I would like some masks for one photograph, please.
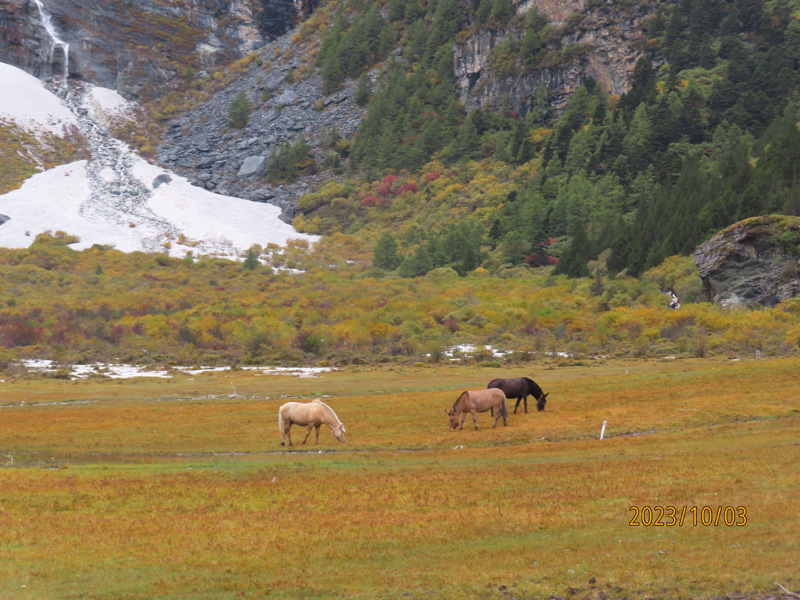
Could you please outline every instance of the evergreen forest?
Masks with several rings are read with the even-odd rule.
[[[507,0],[473,2],[467,15],[458,1],[390,0],[382,15],[371,2],[348,3],[349,21],[341,7],[316,56],[328,91],[336,90],[347,77],[358,79],[362,89],[366,71],[382,60],[369,100],[366,117],[348,144],[332,138],[329,146],[338,148],[343,179],[302,199],[296,227],[314,233],[345,232],[368,236],[377,245],[376,266],[407,278],[446,265],[463,274],[478,265],[539,266],[556,263],[555,271],[573,277],[590,276],[589,263],[602,257],[609,272],[638,276],[670,256],[691,254],[698,244],[736,221],[763,214],[797,215],[800,208],[798,181],[800,150],[798,90],[800,86],[800,3],[795,0],[685,0],[659,3],[647,21],[647,45],[635,68],[630,89],[622,97],[606,94],[588,77],[560,113],[553,111],[543,90],[538,91],[527,115],[502,107],[482,107],[468,112],[458,103],[453,72],[453,43],[476,31],[504,27],[514,32],[493,50],[490,65],[496,75],[531,72],[569,61],[583,51],[580,43],[559,48],[556,41],[581,24],[582,15],[576,14],[557,31],[535,8],[518,17]],[[430,184],[445,175],[459,198],[441,202],[443,191]],[[458,252],[447,246],[458,231],[470,242]],[[384,253],[390,243],[389,235],[398,249],[388,260]]]

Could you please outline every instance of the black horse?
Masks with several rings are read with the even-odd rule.
[[[512,378],[497,378],[490,381],[486,388],[497,388],[502,390],[505,394],[507,399],[517,398],[516,404],[513,412],[516,413],[521,401],[524,402],[524,410],[527,414],[527,397],[530,395],[537,399],[537,407],[538,411],[543,411],[545,407],[547,395],[543,391],[534,381],[526,377],[516,377]]]

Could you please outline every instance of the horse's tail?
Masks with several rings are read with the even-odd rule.
[[[504,419],[507,419],[509,415],[507,408],[507,404],[505,399],[504,399],[501,406],[502,415]]]
[[[283,412],[279,409],[278,419],[279,427],[282,437],[284,433],[284,419],[282,413]]]

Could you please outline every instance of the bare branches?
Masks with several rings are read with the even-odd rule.
[[[782,595],[799,600],[800,600],[800,594],[794,593],[790,591],[778,582],[774,582],[782,591]]]

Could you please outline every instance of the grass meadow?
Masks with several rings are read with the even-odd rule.
[[[0,598],[64,599],[401,598],[757,598],[781,595],[776,582],[797,591],[800,580],[800,359],[730,360],[720,359],[608,362],[584,366],[531,365],[511,372],[459,365],[413,368],[347,369],[308,379],[238,371],[176,376],[172,379],[87,380],[15,379],[0,384]],[[483,387],[493,376],[530,375],[550,394],[546,412],[510,415],[509,426],[492,429],[489,414],[479,415],[477,432],[468,417],[463,431],[449,432],[445,412],[463,389]],[[323,425],[319,444],[287,450],[278,445],[277,408],[288,399],[323,397],[347,426],[347,442],[340,445]],[[639,521],[660,520],[664,525],[630,525],[638,511]],[[293,438],[298,445],[305,431],[294,427]],[[658,507],[676,509],[659,519]]]

